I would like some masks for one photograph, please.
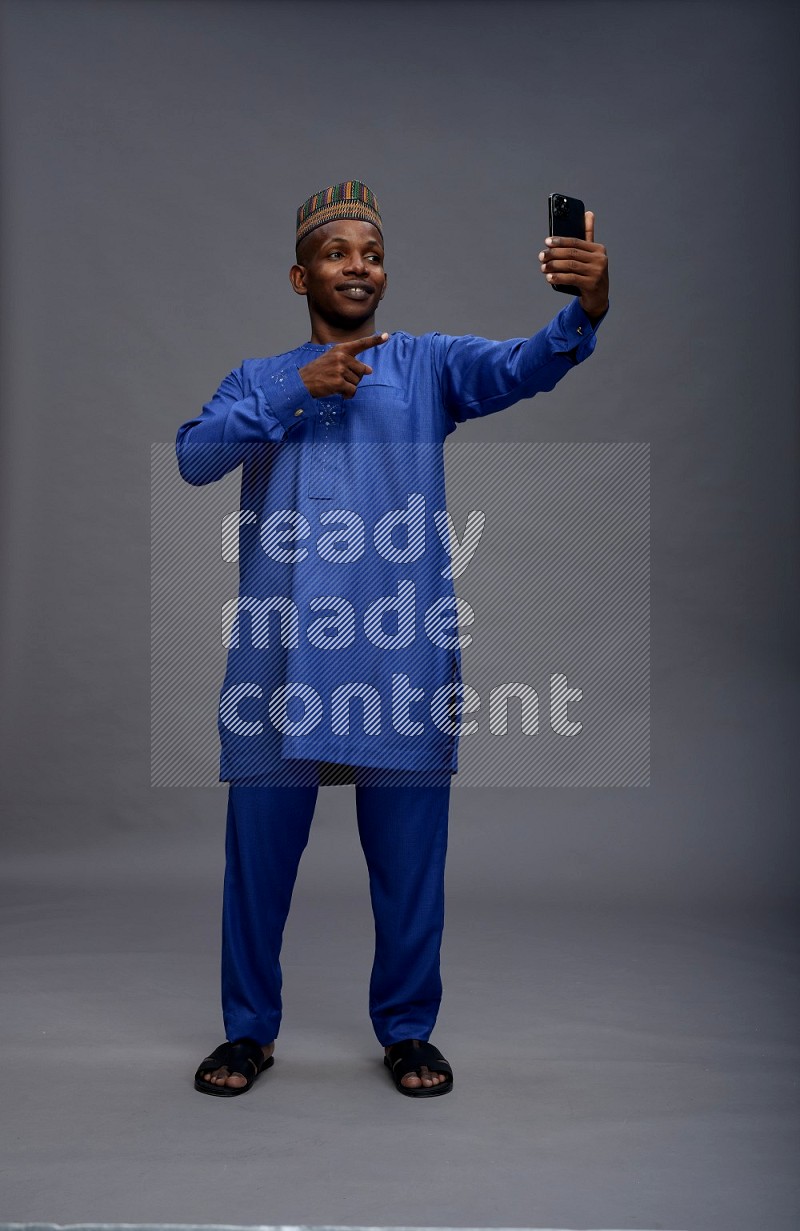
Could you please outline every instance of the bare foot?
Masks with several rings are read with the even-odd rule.
[[[247,1084],[245,1076],[237,1072],[230,1073],[226,1065],[214,1070],[204,1071],[201,1075],[201,1080],[205,1081],[212,1085],[235,1087],[241,1087]],[[262,1049],[265,1059],[273,1054],[275,1046],[275,1041],[267,1045],[263,1045]]]
[[[448,1080],[447,1074],[435,1072],[431,1072],[426,1065],[421,1065],[418,1071],[419,1075],[414,1072],[406,1074],[401,1080],[401,1085],[411,1088],[417,1088],[421,1086],[430,1087],[440,1084]],[[385,1046],[385,1054],[389,1053],[389,1046]],[[412,1040],[415,1044],[419,1044],[421,1040]]]

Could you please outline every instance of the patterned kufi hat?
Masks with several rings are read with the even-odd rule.
[[[296,245],[315,228],[337,219],[354,219],[371,223],[376,227],[383,237],[382,224],[377,201],[372,191],[364,184],[356,179],[327,187],[314,194],[301,204],[297,211]]]

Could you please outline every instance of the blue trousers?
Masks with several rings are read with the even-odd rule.
[[[369,985],[369,1014],[378,1040],[383,1046],[408,1038],[427,1040],[434,1027],[441,1000],[440,950],[444,921],[444,874],[447,843],[450,784],[450,773],[391,772],[391,786],[381,772],[354,767],[358,831],[367,866],[375,930],[374,958]],[[229,784],[222,931],[222,1010],[227,1039],[249,1036],[266,1045],[277,1038],[282,1014],[280,949],[300,859],[308,841],[319,785],[266,785],[246,780]]]

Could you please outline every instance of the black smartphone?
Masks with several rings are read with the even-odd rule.
[[[556,193],[549,195],[548,207],[548,235],[555,236],[585,239],[585,207],[583,202],[579,199]],[[580,289],[573,284],[550,284],[553,290],[575,295],[581,294]]]

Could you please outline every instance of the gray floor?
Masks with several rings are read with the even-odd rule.
[[[400,1097],[391,1084],[366,1012],[372,931],[365,869],[345,795],[350,788],[325,789],[303,861],[283,947],[285,1015],[273,1066],[243,1099],[215,1100],[194,1092],[191,1075],[202,1056],[223,1037],[217,996],[222,857],[221,792],[203,792],[193,826],[117,834],[104,845],[15,856],[5,866],[2,899],[5,1157],[0,1212],[10,1221],[594,1228],[668,1228],[672,1231],[794,1231],[798,1224],[798,1146],[796,933],[787,917],[764,911],[617,907],[584,897],[580,905],[525,891],[521,874],[508,892],[499,863],[470,874],[477,836],[462,798],[454,803],[443,960],[445,996],[433,1038],[455,1066],[456,1088],[445,1098],[419,1101]]]
[[[85,1222],[74,1224],[37,1223],[0,1223],[0,1231],[118,1231],[122,1225],[126,1231],[245,1231],[245,1227],[236,1227],[228,1225],[188,1224],[102,1224]],[[247,1224],[246,1231],[342,1231],[342,1226],[320,1225],[314,1227],[258,1226]],[[358,1227],[348,1224],[347,1231],[431,1231],[430,1228],[379,1228]],[[457,1228],[448,1231],[486,1231],[486,1228]],[[534,1228],[527,1231],[562,1231],[562,1229]],[[499,1228],[492,1231],[510,1231],[507,1229]]]

